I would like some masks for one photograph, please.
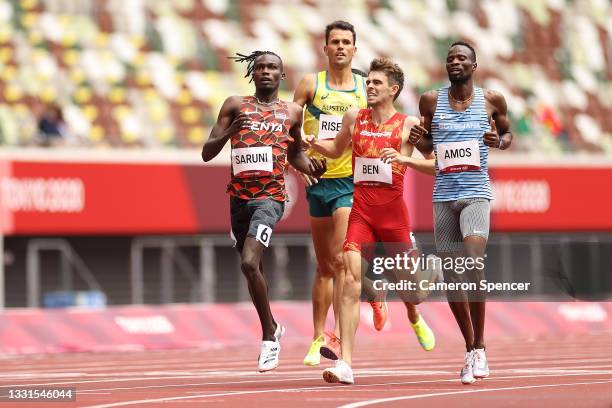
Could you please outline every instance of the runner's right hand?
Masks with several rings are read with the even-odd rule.
[[[307,134],[303,136],[302,141],[303,147],[304,145],[307,149],[312,148],[312,146],[316,141],[316,137],[313,135]]]
[[[231,135],[238,133],[242,130],[247,129],[251,126],[251,121],[248,115],[243,112],[239,112],[237,116],[235,117],[227,131]]]
[[[423,126],[425,126],[425,121],[423,116],[421,116],[420,123],[419,125],[413,125],[411,128],[409,136],[409,142],[414,145],[418,144],[418,143],[422,138],[424,135],[428,134],[428,133],[427,129]]]

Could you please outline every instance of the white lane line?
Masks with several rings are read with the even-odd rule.
[[[543,388],[566,387],[585,385],[601,384],[612,383],[612,379],[606,381],[584,382],[574,383],[552,384],[510,387],[485,389],[467,390],[463,391],[443,392],[405,396],[385,398],[358,402],[340,406],[339,408],[358,408],[378,404],[397,401],[401,401],[453,395],[479,393],[487,392],[504,391],[519,390]]]
[[[75,384],[84,384],[107,383],[152,380],[162,380],[199,379],[214,378],[214,376],[208,375],[194,375],[192,376],[162,376],[148,377],[118,378],[114,376],[110,378],[95,380],[65,381],[61,382],[35,383],[2,384],[2,387],[35,386],[49,386]],[[239,384],[243,382],[276,382],[320,379],[320,372],[306,371],[305,374],[316,374],[313,377],[283,378],[284,375],[295,375],[304,373],[300,371],[294,372],[272,372],[263,374],[259,373],[244,375],[234,375],[233,377],[259,377],[261,378],[250,381],[236,381],[232,383]],[[563,370],[552,374],[541,374],[510,376],[505,376],[493,377],[496,379],[546,377],[596,375],[608,374],[610,370],[586,371],[577,372],[569,370]],[[406,374],[399,370],[391,370],[389,371],[376,371],[382,374],[361,375],[367,378],[373,378],[393,376],[410,376],[414,373]],[[210,385],[227,384],[230,382],[224,382],[218,383],[203,383],[200,385]],[[515,372],[511,370],[499,370],[503,372]],[[423,382],[435,382],[439,380],[428,380]],[[455,371],[447,374],[455,376]],[[360,369],[355,371],[357,374],[361,373]],[[441,381],[455,381],[455,379]],[[264,380],[262,377],[269,377]]]
[[[17,378],[21,375],[33,373],[47,373],[51,374],[63,372],[71,373],[81,371],[90,372],[112,370],[119,367],[123,370],[149,368],[147,369],[164,368],[169,368],[176,364],[177,368],[209,369],[222,368],[228,368],[237,369],[248,366],[243,359],[225,362],[212,362],[192,363],[193,359],[177,360],[156,360],[139,363],[135,361],[97,362],[78,363],[60,362],[57,366],[50,363],[38,365],[34,364],[11,368],[5,367],[0,378],[7,378],[13,375]],[[532,355],[529,359],[513,358],[503,356],[489,359],[497,365],[517,365],[515,366],[568,363],[599,363],[612,362],[612,358],[586,358],[590,355],[581,356],[561,357],[546,355],[536,356]],[[439,357],[441,358],[419,359],[410,360],[411,364],[425,363],[431,368],[445,368],[441,366],[435,367],[437,363],[448,363],[450,357]],[[375,362],[362,362],[357,365],[363,367],[376,366],[393,366],[397,364],[397,359],[393,360],[380,359]]]
[[[99,375],[115,375],[117,366],[123,369],[121,375],[133,374],[138,376],[142,375],[142,368],[147,368],[151,371],[156,368],[166,368],[166,370],[159,370],[159,372],[170,372],[168,365],[135,365],[129,366],[118,364],[113,367],[101,367],[95,368],[73,367],[69,369],[51,369],[9,370],[5,369],[0,375],[0,379],[34,378],[38,375],[42,378],[59,378],[63,373],[65,377],[96,376],[95,372],[108,371],[108,373],[99,373]],[[547,360],[530,359],[525,361],[490,358],[491,363],[497,366],[529,366],[550,364],[557,367],[561,364],[578,364],[609,363],[612,367],[612,358],[602,358],[580,359],[575,358],[561,359],[552,356]],[[218,371],[214,365],[205,364],[190,364],[180,365],[180,373],[190,368],[192,373],[211,371]],[[457,364],[448,364],[449,358],[435,360],[423,360],[431,370],[449,368],[454,368]],[[405,367],[409,364],[397,364],[397,359],[391,364],[385,364],[380,361],[376,362],[358,362],[355,367],[367,368],[384,366],[390,368]],[[222,371],[226,372],[238,370],[242,371],[250,365],[243,363],[233,365],[226,365]],[[419,361],[410,360],[409,365],[419,365]],[[141,369],[136,371],[125,371],[130,369]]]
[[[236,377],[246,378],[273,375],[277,376],[310,375],[315,374],[319,371],[309,369],[305,370],[286,370],[267,374],[263,374],[252,371],[223,371],[209,370],[187,371],[168,371],[101,373],[81,373],[41,374],[35,373],[16,375],[0,375],[0,379],[7,381],[32,381],[48,379],[82,379],[127,378],[131,377],[156,379],[163,378],[214,378],[225,377],[229,378]],[[533,368],[496,368],[495,372],[499,374],[559,374],[587,372],[591,373],[612,374],[612,364],[602,365],[570,366],[557,366]],[[362,368],[354,370],[357,375],[370,375],[374,374],[387,375],[420,376],[449,375],[456,372],[452,370],[416,370],[396,369],[389,367],[385,369],[370,369]],[[456,365],[449,365],[448,368],[454,368]],[[20,385],[27,385],[26,382]]]
[[[200,376],[206,374],[213,376],[227,375],[228,376],[257,375],[254,370],[219,370],[203,365],[202,368],[189,371],[183,370],[135,371],[130,371],[98,373],[88,371],[78,372],[73,371],[69,372],[59,371],[35,370],[28,372],[5,372],[0,375],[0,379],[9,380],[27,380],[61,378],[95,377],[116,376],[128,377],[132,375],[139,377],[145,375],[158,376],[169,375]],[[506,362],[491,359],[490,361],[497,366],[506,366],[509,370],[511,366],[536,365],[551,364],[552,366],[540,368],[544,370],[567,369],[591,369],[612,367],[612,359],[596,359],[580,360],[576,359],[568,360],[533,361],[525,362]],[[447,373],[443,369],[456,367],[456,364],[430,364],[428,372],[414,370],[415,373]],[[363,363],[356,363],[357,371],[381,367],[380,363]],[[408,372],[411,370],[403,370],[406,364],[385,365],[389,369],[397,368],[404,372]],[[313,370],[293,370],[285,374],[308,374]],[[561,367],[560,364],[569,363],[575,364],[587,362],[587,365]],[[601,362],[610,362],[606,365],[593,365]],[[301,367],[289,365],[284,368]]]

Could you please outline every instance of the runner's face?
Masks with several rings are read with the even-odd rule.
[[[371,71],[368,75],[366,82],[367,100],[370,107],[380,104],[388,100],[392,101],[395,94],[398,90],[398,85],[391,85],[388,80],[387,76],[384,72],[376,71]]]
[[[327,56],[330,65],[345,66],[350,66],[356,50],[356,48],[353,42],[353,35],[351,31],[338,29],[332,29],[329,36],[328,41],[324,48],[324,51]]]
[[[261,90],[269,90],[267,91],[278,89],[280,80],[284,74],[282,71],[282,63],[279,58],[274,55],[269,54],[265,54],[258,57],[254,62],[252,76],[256,89]]]
[[[446,68],[450,82],[452,83],[457,82],[464,82],[471,78],[472,74],[475,70],[477,65],[472,59],[472,54],[470,49],[462,45],[456,45],[449,50],[446,61]]]

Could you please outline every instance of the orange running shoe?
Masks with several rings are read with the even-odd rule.
[[[341,348],[340,339],[333,333],[328,332],[324,332],[327,338],[325,344],[320,347],[320,355],[328,359],[334,360],[338,360],[341,356]]]
[[[388,315],[388,309],[386,301],[379,302],[373,301],[375,302],[369,302],[373,310],[373,322],[374,326],[377,331],[381,331],[384,327],[387,321]]]

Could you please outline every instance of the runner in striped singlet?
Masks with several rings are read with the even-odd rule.
[[[488,148],[508,149],[512,141],[505,99],[500,93],[475,87],[473,83],[473,74],[477,67],[475,50],[466,42],[455,42],[449,49],[446,61],[446,68],[451,86],[423,94],[420,101],[421,124],[411,129],[410,142],[426,153],[435,150],[436,155],[433,199],[434,211],[434,230],[437,249],[442,257],[462,255],[476,259],[484,256],[489,233],[490,201],[493,197],[488,172]],[[460,374],[462,384],[473,384],[477,378],[486,378],[489,374],[484,342],[485,298],[481,291],[466,293],[447,292],[447,299],[465,340],[466,350],[464,365]],[[484,269],[475,269],[467,273],[469,279],[478,283],[484,277]],[[461,276],[450,270],[445,270],[444,275],[447,282],[458,281]]]
[[[302,109],[295,103],[278,100],[279,81],[284,78],[282,61],[278,55],[268,51],[256,51],[249,55],[239,55],[233,59],[239,62],[248,62],[247,77],[251,76],[255,84],[255,94],[251,96],[232,96],[226,99],[220,111],[217,122],[203,148],[202,157],[205,162],[213,159],[230,139],[232,150],[231,154],[232,174],[228,189],[230,197],[231,227],[241,259],[241,269],[248,282],[249,292],[258,314],[262,329],[262,341],[258,363],[259,372],[268,371],[277,367],[279,362],[280,345],[279,341],[284,332],[284,327],[276,322],[271,313],[267,291],[267,284],[262,271],[262,257],[264,249],[268,247],[273,229],[282,216],[287,195],[285,190],[284,173],[288,161],[296,169],[318,179],[326,170],[325,161],[307,157],[302,150],[301,142]]]

